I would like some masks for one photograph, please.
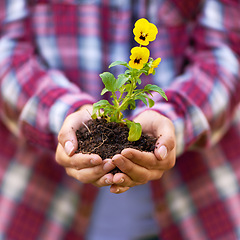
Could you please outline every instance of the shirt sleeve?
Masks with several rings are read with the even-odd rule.
[[[30,29],[30,18],[29,20],[30,10],[26,0],[19,0],[16,2],[6,0],[0,2],[0,32],[1,36],[0,41],[0,105],[1,120],[9,127],[9,129],[19,136],[29,141],[51,149],[56,148],[57,139],[57,135],[66,116],[74,111],[84,104],[93,103],[94,99],[89,95],[83,92],[74,84],[67,79],[62,72],[52,69],[48,69],[38,55],[33,42]]]
[[[192,38],[193,42],[193,46],[188,51],[188,59],[189,63],[182,74],[174,79],[173,84],[164,90],[168,98],[167,102],[160,97],[156,97],[156,103],[152,109],[155,110],[168,117],[173,121],[176,133],[177,151],[178,156],[188,149],[204,147],[214,144],[219,141],[232,122],[236,113],[240,98],[240,72],[239,68],[240,62],[240,44],[240,2],[237,0],[206,0],[201,12],[193,26]],[[137,110],[135,114],[138,114],[145,109],[142,108]]]

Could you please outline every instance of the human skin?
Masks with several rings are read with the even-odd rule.
[[[121,153],[116,155],[111,159],[102,159],[98,154],[90,154],[74,153],[77,149],[77,141],[75,132],[80,126],[84,122],[91,118],[92,105],[85,105],[76,112],[68,116],[64,122],[58,136],[58,146],[56,152],[56,159],[57,163],[64,167],[68,175],[84,183],[90,183],[98,187],[111,185],[110,190],[113,193],[121,193],[126,191],[130,188],[139,185],[161,178],[164,172],[170,169],[175,165],[176,155],[176,146],[174,126],[169,119],[155,111],[151,110],[147,110],[137,116],[134,120],[142,125],[142,129],[144,133],[157,137],[156,147],[153,153],[147,152],[143,152],[133,149],[124,149]],[[117,173],[114,175],[108,172],[117,167],[124,173]]]

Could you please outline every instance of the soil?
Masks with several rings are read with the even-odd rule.
[[[102,159],[111,158],[115,155],[121,153],[122,150],[126,148],[133,148],[142,151],[153,152],[155,147],[156,139],[150,136],[143,134],[139,140],[131,142],[127,140],[128,136],[129,129],[125,124],[112,122],[108,122],[104,119],[91,119],[85,124],[81,125],[80,129],[76,131],[76,135],[78,140],[78,150],[75,152],[79,153],[80,152],[86,154],[94,153],[99,155]],[[110,172],[114,174],[121,171],[117,168],[116,168]]]

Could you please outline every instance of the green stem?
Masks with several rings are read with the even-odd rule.
[[[123,100],[121,104],[119,104],[119,102],[115,93],[112,94],[114,100],[114,104],[116,107],[117,112],[117,116],[116,116],[118,121],[120,121],[120,114],[122,110],[129,100],[130,99],[134,98],[134,90],[135,90],[137,86],[136,87],[137,83],[137,79],[140,77],[141,73],[136,76],[133,75],[135,74],[131,74],[131,80],[132,78],[131,85],[130,89],[126,96]],[[120,100],[123,94],[122,92],[119,98]]]
[[[119,109],[119,103],[115,92],[112,93],[113,99],[115,101],[113,101],[116,108],[117,109]],[[120,120],[119,112],[118,110],[116,117],[117,120]]]

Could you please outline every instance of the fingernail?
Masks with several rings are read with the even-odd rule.
[[[108,180],[110,179],[105,179],[105,183],[107,184],[111,184],[112,183]]]
[[[162,159],[166,159],[165,158],[167,154],[167,149],[163,144],[159,149],[159,154]]]
[[[113,164],[110,162],[106,162],[103,166],[103,170],[105,171],[109,171],[113,169]]]
[[[120,191],[120,189],[118,189],[114,192],[117,193],[121,192]]]
[[[124,178],[121,178],[119,182],[119,183],[123,183],[124,182]]]
[[[66,153],[67,153],[68,157],[69,156],[73,153],[74,147],[72,142],[71,141],[67,141],[65,144],[64,148]]]

